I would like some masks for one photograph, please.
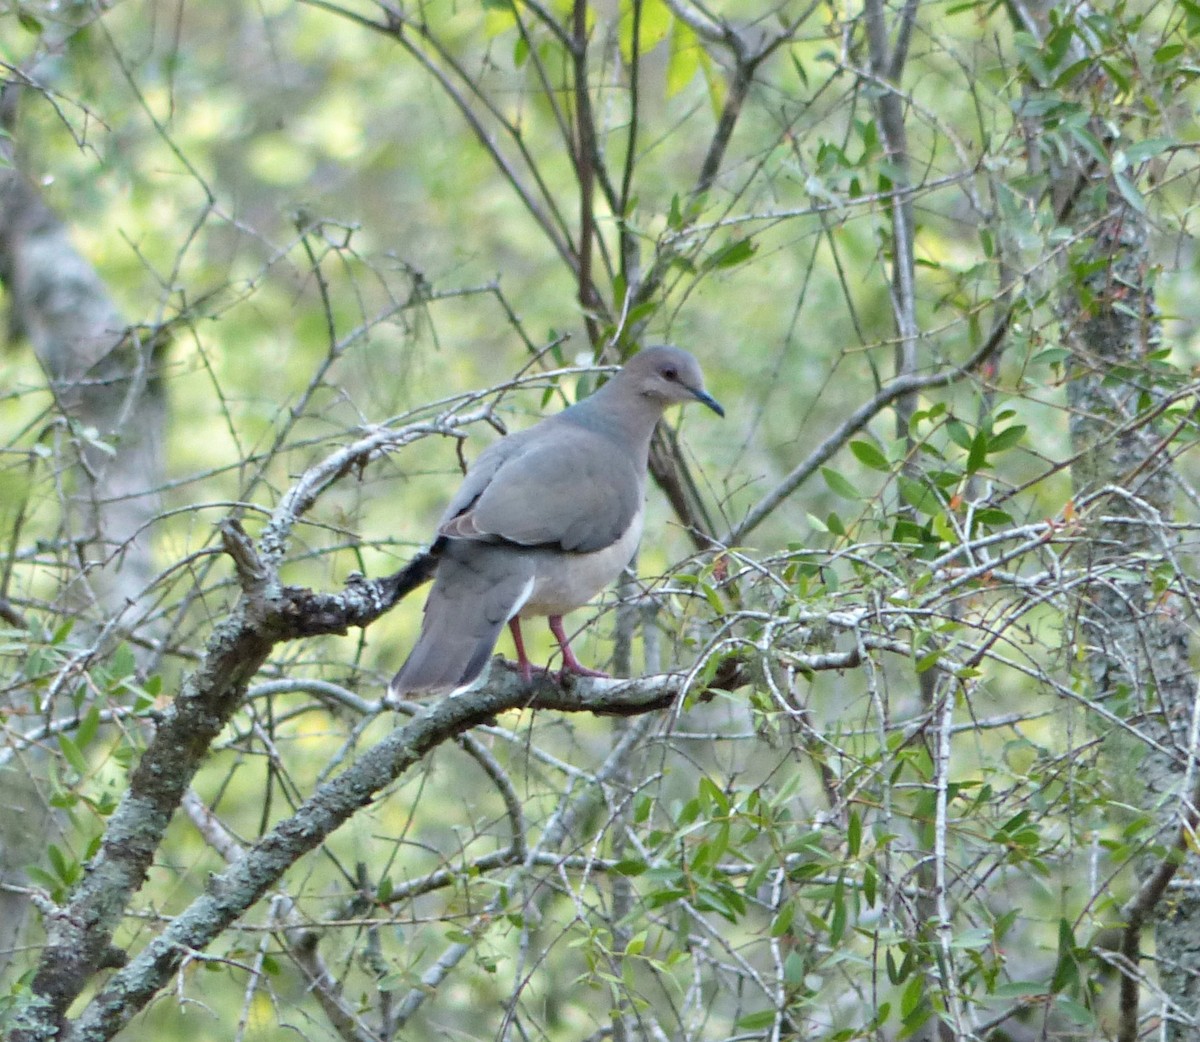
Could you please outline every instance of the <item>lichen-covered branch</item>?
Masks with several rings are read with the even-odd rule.
[[[670,704],[682,691],[682,677],[673,674],[628,681],[581,679],[565,684],[545,674],[526,686],[517,673],[504,670],[483,688],[440,700],[359,757],[349,768],[317,789],[307,801],[245,853],[244,857],[210,880],[207,891],[104,985],[62,1037],[78,1042],[92,1042],[113,1037],[169,979],[187,952],[202,949],[259,899],[283,873],[436,746],[505,711],[525,708],[615,714],[641,714]]]

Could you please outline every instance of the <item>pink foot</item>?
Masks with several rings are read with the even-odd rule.
[[[585,667],[576,661],[572,663],[564,663],[564,668],[559,672],[560,677],[564,677],[568,675],[575,675],[589,677],[611,679],[611,675],[606,672]]]
[[[583,666],[576,658],[570,646],[563,627],[561,616],[549,616],[548,620],[550,628],[561,648],[563,657],[563,668],[559,676],[564,676],[569,673],[582,676],[602,678],[608,678],[609,674]]]
[[[523,681],[527,684],[532,681],[532,666],[527,656],[518,620],[515,616],[508,622],[518,657],[518,665]]]

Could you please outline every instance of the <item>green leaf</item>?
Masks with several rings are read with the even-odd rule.
[[[1056,1005],[1072,1020],[1079,1025],[1089,1027],[1094,1026],[1096,1022],[1095,1016],[1087,1007],[1076,1001],[1060,994],[1056,999]]]
[[[795,908],[794,902],[789,901],[781,908],[772,921],[770,928],[770,936],[777,938],[788,933],[794,920]]]
[[[1067,349],[1059,347],[1053,347],[1042,350],[1032,357],[1032,362],[1042,364],[1060,364],[1070,358],[1071,352]]]
[[[1117,85],[1122,92],[1128,92],[1132,86],[1131,67],[1122,61],[1102,59],[1099,63]]]
[[[998,998],[1017,998],[1044,995],[1049,991],[1049,982],[1027,981],[1013,981],[997,985],[988,992],[990,996]]]
[[[701,47],[693,29],[681,20],[676,19],[671,29],[669,52],[666,77],[666,94],[668,98],[674,97],[687,86],[695,77],[700,68]]]
[[[61,881],[37,865],[30,865],[25,868],[26,874],[32,882],[43,887],[51,892],[56,898],[61,892]]]
[[[776,1010],[768,1009],[744,1016],[737,1021],[736,1028],[746,1032],[760,1031],[770,1027],[775,1023],[777,1016]]]
[[[1020,909],[1011,909],[996,920],[994,926],[994,932],[997,942],[1003,941],[1008,932],[1021,915]],[[991,786],[985,785],[981,790],[979,796],[981,804],[986,799],[992,798],[992,791]]]
[[[100,712],[98,704],[92,703],[88,712],[84,717],[75,733],[75,745],[81,750],[91,743],[97,732],[100,720]]]
[[[1130,179],[1124,173],[1113,173],[1114,181],[1121,195],[1132,208],[1142,214],[1145,210],[1145,201],[1140,192]]]
[[[1050,986],[1052,992],[1057,993],[1077,983],[1079,978],[1079,970],[1074,957],[1075,941],[1071,924],[1065,918],[1061,918],[1058,931],[1058,959]]]
[[[957,930],[951,941],[951,946],[956,949],[967,950],[984,950],[991,946],[994,940],[990,930],[982,927],[977,927]]]
[[[698,794],[704,798],[720,815],[727,815],[730,811],[730,803],[727,794],[706,775],[701,775],[698,784]]]
[[[797,74],[802,84],[806,89],[809,85],[809,80],[803,65],[795,53],[794,48],[789,54],[793,67]]]
[[[634,806],[634,823],[641,824],[648,820],[653,809],[653,801],[650,797],[643,795],[636,800]]]
[[[941,502],[935,493],[923,482],[901,475],[898,478],[898,484],[902,498],[918,512],[931,515],[941,509]]]
[[[73,769],[82,776],[87,774],[90,769],[86,759],[76,743],[67,734],[63,733],[58,735],[58,744],[65,758]]]
[[[981,430],[976,435],[972,441],[966,464],[967,473],[974,474],[985,464],[988,451],[989,441],[987,434]]]
[[[942,655],[941,649],[934,649],[920,657],[915,664],[914,669],[917,674],[921,674],[927,671],[939,662]]]
[[[900,1010],[903,1019],[908,1020],[922,1005],[925,994],[925,982],[922,975],[918,974],[913,976],[903,990],[900,1003]]]
[[[948,435],[955,445],[964,450],[970,449],[972,442],[972,436],[967,426],[953,417],[947,420],[946,428]]]
[[[17,9],[17,16],[19,25],[28,32],[35,35],[40,35],[43,31],[43,25],[41,21],[27,9],[25,5],[20,5]]]
[[[1072,125],[1068,127],[1069,136],[1087,153],[1100,164],[1107,166],[1109,157],[1104,145],[1096,135],[1087,127],[1080,125]]]
[[[47,847],[47,851],[51,865],[55,873],[61,881],[69,885],[73,884],[78,879],[80,872],[80,865],[73,859],[67,857],[57,845],[50,843]]]
[[[793,949],[785,959],[784,970],[784,982],[789,988],[797,989],[804,983],[805,973],[805,964],[803,959],[797,951]]]
[[[710,607],[718,615],[722,615],[726,612],[726,607],[715,587],[708,583],[704,582],[699,582],[698,586]]]
[[[862,498],[860,493],[842,474],[829,468],[821,467],[821,474],[830,490],[840,497],[851,500],[858,500]]]
[[[728,268],[743,262],[751,257],[756,251],[757,245],[749,238],[733,240],[719,248],[707,258],[704,264],[704,269],[709,270],[717,268]]]
[[[1054,87],[1060,89],[1069,85],[1082,73],[1094,69],[1094,60],[1090,56],[1078,61],[1069,63],[1061,70],[1053,82]]]
[[[1061,23],[1048,34],[1043,41],[1040,50],[1043,68],[1048,71],[1058,66],[1067,52],[1075,28],[1069,23]]]
[[[683,217],[680,205],[680,198],[677,193],[672,196],[667,219],[668,225],[672,230],[679,230],[683,224]]]
[[[1018,444],[1024,435],[1027,429],[1024,425],[1015,424],[993,435],[988,441],[988,454],[1004,451]]]
[[[844,936],[846,928],[848,914],[845,900],[843,879],[839,877],[834,889],[832,902],[833,906],[832,914],[829,921],[829,936],[831,945],[836,946]]]
[[[892,949],[888,948],[885,954],[885,965],[889,981],[894,985],[902,983],[908,975],[910,967],[910,958],[907,954],[900,964],[897,964]]]
[[[638,55],[642,57],[663,42],[671,31],[673,19],[665,0],[643,0],[638,21]],[[619,27],[619,43],[622,56],[628,66],[634,59],[633,47],[634,5],[628,0],[621,3]]]
[[[120,643],[114,651],[109,663],[109,667],[114,678],[120,679],[134,674],[136,669],[136,661],[131,648],[127,643]]]
[[[1134,142],[1121,149],[1130,165],[1135,165],[1160,154],[1175,145],[1175,140],[1168,138],[1150,138]]]
[[[867,441],[860,440],[851,442],[849,447],[853,455],[866,466],[876,470],[887,472],[892,468],[886,457],[875,444]]]

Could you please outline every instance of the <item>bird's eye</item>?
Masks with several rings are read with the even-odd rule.
[[[666,367],[661,370],[662,377],[669,381],[674,381],[678,379],[678,370],[674,367]]]

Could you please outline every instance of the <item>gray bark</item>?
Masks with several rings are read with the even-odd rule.
[[[1140,1036],[1142,931],[1154,929],[1165,1042],[1194,1040],[1200,1020],[1200,902],[1190,886],[1165,897],[1179,871],[1193,877],[1199,865],[1185,837],[1196,826],[1195,793],[1182,792],[1187,767],[1196,754],[1188,745],[1195,689],[1185,617],[1156,584],[1156,566],[1170,565],[1175,590],[1187,580],[1176,559],[1176,540],[1169,528],[1176,484],[1168,441],[1151,425],[1161,396],[1148,357],[1161,347],[1161,324],[1154,291],[1147,216],[1118,187],[1108,165],[1080,146],[1062,150],[1063,135],[1039,151],[1037,136],[1045,131],[1034,120],[1029,126],[1033,171],[1047,173],[1050,198],[1058,223],[1074,233],[1060,270],[1057,304],[1064,346],[1070,350],[1068,396],[1074,462],[1071,471],[1075,495],[1097,494],[1085,518],[1090,582],[1081,588],[1075,639],[1093,698],[1131,722],[1130,734],[1143,733],[1148,741],[1138,744],[1125,734],[1108,736],[1107,756],[1119,777],[1144,784],[1143,807],[1159,821],[1156,840],[1168,853],[1142,859],[1138,889],[1123,911],[1121,953],[1130,971],[1121,974],[1118,1041],[1131,1042]],[[1086,31],[1072,39],[1071,58],[1092,63],[1093,72],[1072,82],[1077,100],[1094,113],[1088,128],[1098,143],[1112,144],[1106,119],[1113,89],[1095,58]],[[1017,27],[1041,38],[1049,4],[1032,7],[1010,6]]]
[[[111,619],[125,612],[131,629],[154,575],[148,527],[159,509],[155,489],[163,474],[162,445],[167,405],[154,369],[155,341],[140,339],[124,322],[97,273],[72,245],[67,227],[46,205],[35,185],[21,171],[10,137],[0,137],[0,281],[6,290],[10,340],[23,339],[37,355],[54,400],[54,443],[63,453],[54,463],[63,470],[68,499],[62,505],[59,537],[65,548],[60,606],[72,616]],[[24,884],[24,867],[42,859],[52,818],[43,790],[40,757],[32,750],[0,772],[0,884]],[[6,964],[22,937],[28,909],[24,895],[0,887],[0,967]],[[11,131],[15,122],[15,87],[0,93],[0,124]]]
[[[435,746],[504,711],[517,707],[638,716],[672,705],[682,692],[684,676],[662,675],[630,681],[579,679],[564,688],[546,675],[527,685],[513,669],[497,670],[484,688],[436,703],[364,753],[342,773],[323,784],[294,812],[208,884],[207,890],[129,962],[111,944],[112,931],[143,878],[171,816],[215,736],[240,704],[247,683],[277,641],[369,624],[409,589],[403,572],[390,580],[356,581],[340,596],[276,586],[268,569],[246,569],[245,562],[259,560],[238,528],[226,529],[227,549],[237,558],[246,591],[240,604],[210,638],[204,661],[168,711],[108,825],[101,848],[68,906],[52,917],[49,942],[33,984],[34,1000],[23,1010],[12,1042],[57,1038],[77,1041],[109,1039],[135,1016],[170,979],[188,951],[203,949],[262,897],[299,858],[310,851]],[[66,1011],[101,970],[120,967],[74,1019]]]
[[[78,571],[63,589],[67,604],[101,609],[107,615],[136,606],[155,576],[147,529],[157,512],[167,403],[155,370],[156,336],[140,333],[123,320],[99,275],[71,243],[69,229],[45,204],[35,186],[16,166],[0,167],[0,279],[7,291],[10,332],[21,335],[40,361],[53,396],[62,435],[56,440],[68,456],[70,495],[64,511],[62,535],[77,551]]]
[[[1089,564],[1093,578],[1079,604],[1079,640],[1094,696],[1135,722],[1158,745],[1140,749],[1123,739],[1112,741],[1109,751],[1122,774],[1137,772],[1146,785],[1145,807],[1161,819],[1161,841],[1172,847],[1190,796],[1179,791],[1184,775],[1195,682],[1189,663],[1189,638],[1182,614],[1172,610],[1154,584],[1155,565],[1174,558],[1175,542],[1166,525],[1172,517],[1174,483],[1169,457],[1145,418],[1158,397],[1146,356],[1160,347],[1160,322],[1152,286],[1146,220],[1113,188],[1103,193],[1105,212],[1084,204],[1097,183],[1105,184],[1106,172],[1082,164],[1058,178],[1060,210],[1080,233],[1079,248],[1071,267],[1087,276],[1067,275],[1060,300],[1065,345],[1071,350],[1071,434],[1078,456],[1072,472],[1076,494],[1112,489],[1089,521]],[[1188,887],[1170,896],[1171,911],[1139,916],[1154,923],[1160,982],[1167,997],[1165,1038],[1173,1042],[1195,1039],[1200,1007],[1200,901]],[[1130,978],[1124,984],[1125,1038],[1137,1027],[1137,988]],[[1148,860],[1141,868],[1150,879],[1162,863]],[[1131,937],[1125,953],[1137,958],[1136,938]],[[1195,856],[1188,856],[1189,870],[1195,872]]]

